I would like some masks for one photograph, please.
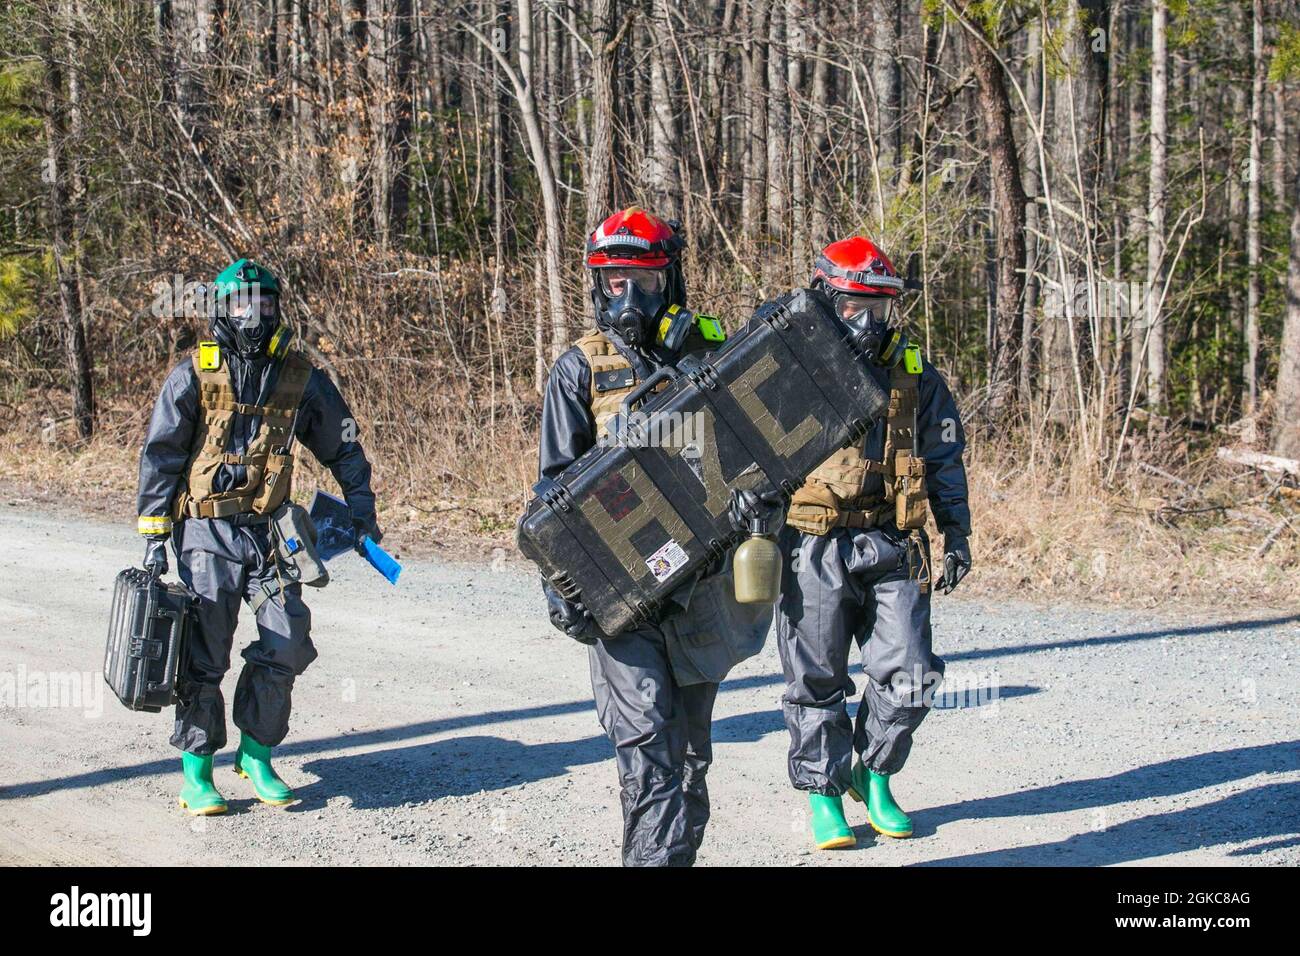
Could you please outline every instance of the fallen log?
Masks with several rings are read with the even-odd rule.
[[[1300,478],[1300,461],[1237,448],[1219,447],[1216,454],[1219,459],[1235,464],[1267,472],[1284,474]]]

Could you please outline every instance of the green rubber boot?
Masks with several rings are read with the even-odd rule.
[[[858,760],[853,769],[853,788],[849,792],[853,799],[862,802],[865,793],[870,825],[880,834],[894,838],[907,838],[913,834],[912,820],[899,808],[890,791],[889,776],[871,771]]]
[[[856,844],[856,837],[845,820],[841,796],[827,796],[810,792],[809,799],[812,816],[813,837],[817,848],[823,850],[852,847]]]
[[[184,782],[179,795],[179,806],[193,815],[215,815],[227,812],[227,804],[224,798],[216,788],[213,781],[213,759],[212,755],[202,756],[182,751],[182,770]]]
[[[294,799],[293,791],[276,773],[270,764],[271,748],[263,745],[244,733],[234,762],[235,772],[252,783],[255,794],[260,801],[269,805],[281,806],[291,803]]]

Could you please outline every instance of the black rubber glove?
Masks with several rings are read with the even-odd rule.
[[[732,490],[728,511],[728,518],[735,531],[748,531],[753,520],[762,519],[765,523],[769,533],[775,533],[783,519],[783,497],[779,491],[771,491],[761,495],[752,490]]]
[[[581,602],[570,602],[565,599],[547,582],[543,580],[543,589],[547,602],[550,621],[553,626],[580,643],[588,645],[594,644],[599,638],[600,632],[591,615]]]
[[[945,534],[945,546],[943,575],[940,585],[943,594],[950,594],[970,571],[972,562],[968,539],[964,536],[957,534]]]
[[[368,537],[377,544],[382,541],[383,535],[374,517],[357,517],[353,516],[352,522],[355,538],[354,548],[360,554],[364,554],[364,549],[362,543],[363,537]]]
[[[146,539],[146,549],[143,564],[144,569],[158,578],[167,573],[169,567],[166,549],[167,537],[151,537]]]

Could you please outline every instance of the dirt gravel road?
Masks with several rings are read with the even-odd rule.
[[[26,501],[0,499],[0,864],[617,864],[620,822],[612,754],[590,703],[585,650],[549,628],[534,574],[506,560],[481,565],[412,560],[394,589],[351,554],[334,562],[335,582],[311,597],[319,659],[297,683],[293,726],[277,765],[303,799],[287,810],[257,805],[223,753],[216,774],[232,806],[226,817],[192,820],[174,807],[180,764],[167,744],[170,716],[129,713],[111,696],[100,675],[108,606],[115,572],[140,559],[139,539],[124,525],[29,511]],[[918,827],[910,841],[874,837],[856,803],[848,809],[861,841],[855,851],[811,852],[802,798],[788,786],[779,699],[783,685],[774,644],[736,670],[718,697],[711,789],[715,814],[699,862],[704,865],[1300,864],[1300,613],[1231,608],[1218,617],[978,601],[936,597],[936,647],[949,663],[944,692],[894,789]],[[246,619],[235,641],[242,648],[253,632]]]

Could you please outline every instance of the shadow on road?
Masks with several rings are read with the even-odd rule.
[[[331,757],[306,763],[302,769],[321,778],[310,785],[294,789],[301,801],[291,809],[299,811],[318,808],[328,799],[341,795],[349,798],[354,809],[370,809],[417,805],[444,797],[496,791],[567,774],[571,768],[602,761],[613,756],[612,746],[603,735],[562,742],[527,744],[494,736],[473,735],[390,749]]]
[[[291,742],[277,748],[277,753],[294,756],[320,754],[382,744],[487,725],[567,715],[594,709],[591,700],[575,701],[435,719],[357,733]],[[950,653],[943,656],[948,663],[1033,653],[1186,636],[1208,636],[1231,632],[1264,629],[1300,621],[1300,615],[1285,615],[1276,617],[1092,637]],[[167,758],[120,767],[102,768],[55,778],[0,786],[0,800],[18,799],[63,790],[75,790],[176,771],[176,762],[170,753]],[[767,674],[729,680],[723,684],[723,692],[783,685],[781,674]],[[780,729],[780,717],[774,696],[772,711],[750,716],[766,728],[758,736]],[[1000,699],[1036,692],[1036,688],[1002,688]],[[233,756],[229,753],[217,757],[217,765],[228,765]],[[719,726],[717,740],[727,741],[726,726]],[[945,708],[945,695],[940,695],[939,708]]]
[[[776,708],[714,720],[713,739],[715,743],[755,742],[765,736],[775,733],[784,733],[786,729],[782,712]],[[1000,701],[1041,693],[1041,688],[1029,686],[1008,686],[998,688],[996,698],[982,690],[939,695],[935,697],[934,707],[939,710],[964,710],[990,706]],[[852,702],[845,708],[850,718],[855,720],[858,702]]]
[[[1095,829],[1054,842],[929,861],[923,865],[1101,865],[1134,861],[1211,846],[1272,837],[1284,838],[1270,848],[1289,845],[1300,838],[1300,782],[1273,783],[1197,805],[1108,826],[1104,808],[1110,805],[1186,793],[1264,773],[1282,773],[1300,770],[1300,740],[1193,755],[1144,766],[1107,777],[1075,781],[937,807],[914,814],[919,826],[931,831],[949,822],[1027,816],[1091,809],[1099,810]],[[1234,855],[1252,852],[1238,849]]]
[[[288,742],[274,749],[277,755],[309,755],[376,745],[485,725],[566,715],[595,709],[591,701],[570,702],[443,718],[333,737]],[[0,800],[28,797],[55,791],[78,789],[158,774],[178,772],[176,753],[168,748],[168,758],[124,767],[100,769],[44,781],[35,781],[0,787]],[[233,751],[228,751],[216,757],[216,766],[229,765],[233,760]]]
[[[1264,629],[1300,622],[1300,614],[1264,618],[1132,632],[1056,641],[1049,641],[1003,648],[988,648],[941,654],[947,663],[1007,656],[1013,656],[1043,651],[1075,649],[1181,637],[1195,637]]]

